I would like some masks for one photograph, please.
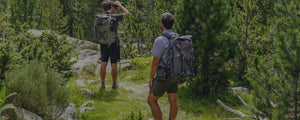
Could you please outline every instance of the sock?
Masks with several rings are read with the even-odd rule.
[[[105,86],[105,82],[102,82],[102,86]]]
[[[113,83],[113,86],[117,86],[117,83]]]

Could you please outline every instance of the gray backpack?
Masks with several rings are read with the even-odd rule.
[[[166,65],[165,69],[167,77],[185,78],[193,75],[193,47],[192,38],[191,40],[192,35],[179,36],[177,33],[175,36],[170,36],[167,34],[162,34],[162,36],[164,36],[168,38],[169,39],[168,58],[167,63],[163,63],[165,67]]]
[[[116,22],[117,22],[115,18],[110,15],[112,14],[101,13],[103,14],[96,15],[94,27],[94,38],[93,42],[100,44],[109,45],[110,45],[116,41],[116,32],[115,28]]]

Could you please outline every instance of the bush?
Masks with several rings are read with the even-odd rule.
[[[23,68],[19,69],[14,69],[6,74],[6,83],[8,93],[12,93],[14,92],[18,94],[12,97],[12,102],[16,107],[21,107],[37,114],[44,118],[49,119],[53,119],[52,116],[50,118],[48,113],[51,112],[47,108],[54,106],[58,107],[58,110],[62,110],[59,112],[62,112],[66,106],[68,102],[68,90],[64,87],[63,82],[63,78],[56,72],[52,69],[45,67],[45,65],[41,63],[36,62],[32,62],[28,64],[25,64]]]
[[[56,33],[49,31],[45,31],[41,36],[35,38],[27,32],[20,35],[12,35],[7,37],[10,39],[2,38],[0,36],[0,79],[5,79],[4,74],[11,69],[20,67],[20,65],[33,60],[37,60],[40,62],[46,63],[46,66],[59,70],[59,72],[66,71],[70,70],[70,66],[76,61],[70,62],[71,57],[76,55],[76,53],[73,45],[69,45],[68,41],[65,36],[59,37]],[[0,32],[1,34],[1,29]]]
[[[153,58],[151,57],[147,57],[149,58],[136,58],[131,60],[130,63],[130,69],[136,70],[137,71],[136,76],[135,74],[132,78],[131,76],[131,80],[137,81],[138,80],[145,80],[143,79],[148,78],[150,70],[149,72],[150,67],[151,69],[152,60]]]
[[[144,70],[145,69],[148,67],[151,67],[152,61],[153,58],[151,57],[146,58],[138,57],[139,58],[132,59],[130,62],[130,64],[131,68],[136,69]]]
[[[68,44],[69,41],[66,38],[66,36],[58,37],[59,36],[55,33],[51,31],[44,31],[41,36],[40,36],[36,38],[32,37],[29,33],[25,33],[17,37],[15,42],[17,47],[17,52],[21,54],[23,59],[27,61],[37,60],[41,62],[46,63],[46,65],[52,68],[57,69],[60,71],[65,71],[70,70],[70,66],[74,63],[69,61],[75,52],[76,53],[74,48],[76,48],[73,46]]]
[[[15,64],[21,62],[20,58],[19,60],[19,56],[16,52],[15,46],[11,40],[16,36],[16,33],[14,29],[10,27],[12,26],[11,25],[8,21],[9,18],[7,14],[0,12],[0,79],[5,79],[5,78],[4,74],[9,70],[14,67],[15,67]]]
[[[97,65],[93,64],[87,64],[89,65],[85,65],[83,68],[82,73],[89,75],[95,76],[97,74],[95,72],[97,68]]]
[[[4,74],[10,67],[9,65],[11,64],[13,56],[14,56],[13,53],[13,48],[11,44],[9,42],[1,43],[1,39],[0,42],[0,62],[1,60],[0,65],[0,79],[3,78],[4,78]]]

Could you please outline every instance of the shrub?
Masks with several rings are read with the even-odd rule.
[[[151,57],[146,58],[138,57],[139,58],[132,59],[130,62],[130,64],[131,68],[136,69],[144,70],[145,69],[148,67],[151,67],[152,61],[153,58]]]
[[[51,31],[44,31],[41,36],[40,36],[36,38],[32,37],[29,33],[24,33],[21,35],[17,37],[15,42],[17,47],[17,52],[18,52],[23,56],[21,57],[27,61],[37,60],[41,62],[46,63],[46,65],[52,68],[57,69],[60,71],[66,71],[70,69],[70,67],[73,63],[74,62],[70,62],[71,56],[72,57],[75,50],[73,45],[69,45],[68,42],[69,42],[66,38],[66,36],[58,37],[59,36],[55,33]]]
[[[31,62],[24,65],[24,67],[20,69],[14,69],[6,74],[6,83],[8,93],[12,93],[14,92],[18,94],[12,97],[12,102],[15,106],[24,108],[41,116],[48,119],[54,119],[52,118],[46,118],[49,117],[49,112],[48,108],[52,106],[56,106],[62,111],[66,107],[68,100],[68,90],[64,87],[63,82],[63,78],[56,72],[53,69],[45,67],[45,65],[41,63],[35,62]]]
[[[7,71],[16,66],[17,63],[21,62],[19,54],[17,53],[14,45],[12,41],[11,41],[16,35],[14,29],[10,28],[11,23],[7,23],[8,19],[6,14],[0,12],[0,79],[4,79],[5,77],[4,75]]]
[[[83,68],[82,72],[88,75],[90,75],[94,76],[97,74],[95,72],[97,68],[97,65],[93,64],[87,64],[89,65],[85,65]]]
[[[4,74],[9,68],[9,66],[12,61],[13,56],[14,56],[12,52],[13,50],[13,48],[9,42],[3,43],[2,44],[0,40],[0,79],[3,78],[4,78]]]

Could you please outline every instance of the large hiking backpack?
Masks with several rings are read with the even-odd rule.
[[[180,36],[177,34],[174,36],[170,36],[167,34],[162,34],[162,36],[164,36],[168,38],[169,39],[168,58],[167,63],[162,63],[165,64],[167,70],[166,75],[171,77],[180,78],[186,78],[193,75],[193,49],[192,45],[193,45],[191,37],[193,36],[191,35]]]
[[[93,42],[100,44],[109,45],[110,45],[116,41],[116,32],[115,27],[117,20],[116,22],[116,18],[112,17],[111,14],[101,13],[103,14],[96,15],[94,27],[94,38]]]

